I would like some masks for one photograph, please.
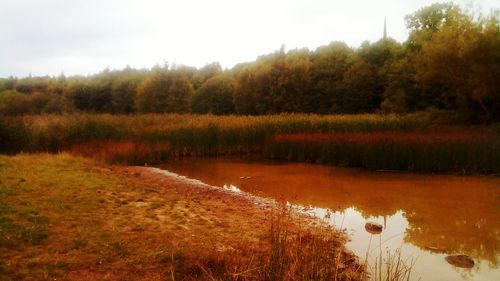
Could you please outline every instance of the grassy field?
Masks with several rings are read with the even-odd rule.
[[[301,218],[287,209],[263,202],[258,205],[252,198],[194,184],[160,174],[149,168],[112,166],[67,154],[20,154],[16,156],[0,156],[0,280],[360,280],[362,271],[355,257],[344,250],[346,235],[310,220]]]
[[[0,119],[0,152],[13,153],[22,151],[37,152],[53,152],[66,151],[114,163],[137,164],[161,162],[171,157],[188,156],[244,155],[255,154],[263,155],[269,158],[337,164],[372,169],[391,169],[421,172],[500,173],[500,131],[491,127],[470,128],[463,126],[441,125],[439,118],[427,112],[403,116],[367,114],[363,115],[329,115],[325,116],[298,114],[255,116],[179,115],[175,114],[163,115],[40,115]]]

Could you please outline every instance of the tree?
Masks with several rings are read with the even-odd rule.
[[[353,52],[344,42],[333,42],[326,46],[318,48],[313,55],[312,61],[313,63],[311,75],[312,85],[311,84],[312,90],[306,97],[304,108],[305,112],[328,113],[332,107],[336,97],[342,96],[344,88],[343,83],[343,76],[348,66],[349,58]]]
[[[418,81],[429,88],[435,85],[440,85],[440,91],[438,98],[442,106],[452,109],[458,109],[469,114],[470,118],[486,120],[500,120],[499,104],[500,100],[500,51],[500,27],[498,18],[492,17],[475,22],[470,18],[463,17],[463,20],[443,27],[434,34],[432,38],[423,43],[420,56],[422,65],[418,70]]]
[[[208,64],[201,68],[197,70],[191,75],[192,79],[191,79],[194,89],[196,89],[201,86],[204,82],[211,78],[216,76],[222,74],[223,70],[219,62],[215,62]]]
[[[14,90],[15,88],[16,82],[17,84],[18,79],[13,77],[14,76],[11,76],[5,81],[4,86],[5,90]]]
[[[415,50],[420,50],[422,42],[430,39],[434,33],[435,33],[445,26],[452,25],[462,20],[465,16],[458,6],[450,2],[446,3],[436,3],[420,9],[414,13],[405,17],[406,25],[410,32],[407,43],[409,48]]]
[[[246,66],[239,73],[236,79],[237,83],[234,100],[237,112],[241,114],[269,114],[285,112],[300,112],[304,111],[304,102],[310,91],[310,81],[312,66],[309,51],[305,49],[299,50],[294,50],[287,53],[282,49],[269,55],[262,56],[254,63]]]
[[[139,83],[140,79],[133,77],[129,77],[125,76],[114,81],[112,85],[112,103],[113,113],[122,114],[128,114],[134,112],[134,101]]]
[[[335,113],[361,113],[372,112],[380,105],[380,96],[375,89],[376,83],[376,70],[372,65],[357,57],[353,57],[349,67],[343,75],[342,85],[343,83],[342,95],[335,99],[331,110]]]
[[[191,102],[191,112],[196,113],[209,113],[219,115],[236,113],[233,101],[233,94],[235,90],[235,82],[230,78],[224,75],[219,75],[211,78],[198,88]]]
[[[91,96],[93,91],[91,86],[88,82],[81,80],[71,82],[73,83],[69,84],[67,94],[68,98],[75,108],[79,110],[86,111],[91,111],[92,109]]]
[[[187,113],[189,108],[189,101],[194,91],[192,86],[188,79],[184,76],[176,73],[170,70],[161,70],[163,71],[158,71],[142,81],[138,88],[135,102],[136,110],[141,113],[151,112],[156,113]]]
[[[54,94],[51,94],[36,92],[29,94],[24,94],[11,90],[7,90],[0,93],[0,115],[15,115],[30,114],[53,113],[60,113],[62,110],[62,104],[61,97]]]
[[[245,115],[253,115],[257,114],[257,110],[255,106],[256,102],[255,92],[259,86],[256,81],[254,76],[252,67],[251,65],[247,65],[238,73],[236,82],[235,91],[233,99],[235,105],[235,109],[238,114]]]

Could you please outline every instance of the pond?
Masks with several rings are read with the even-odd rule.
[[[424,175],[383,171],[369,171],[311,164],[274,162],[211,158],[191,158],[169,162],[161,167],[172,172],[216,186],[236,188],[258,196],[286,201],[327,220],[338,228],[346,229],[351,240],[346,246],[364,260],[368,251],[370,259],[374,259],[382,251],[401,249],[404,257],[416,260],[411,275],[426,280],[500,280],[500,179],[493,177],[438,175]],[[474,263],[471,269],[456,265],[448,256],[463,254],[471,257]],[[365,230],[366,222],[378,222],[384,227],[381,235],[372,235]]]

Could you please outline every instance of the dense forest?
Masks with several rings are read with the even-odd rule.
[[[224,69],[215,62],[198,69],[194,67],[166,64],[148,69],[136,69],[128,67],[122,70],[106,70],[91,76],[28,77],[0,79],[0,115],[82,112],[124,114],[137,113],[196,113],[257,115],[294,112],[323,114],[380,112],[385,113],[403,113],[431,109],[437,109],[458,112],[470,122],[495,122],[500,120],[500,13],[495,11],[486,16],[474,15],[451,3],[440,3],[423,8],[405,17],[409,35],[407,41],[401,43],[387,37],[373,43],[365,42],[358,48],[352,48],[341,42],[333,42],[316,50],[300,49],[285,51],[284,47],[273,53],[259,57],[254,62],[239,64],[230,69]]]

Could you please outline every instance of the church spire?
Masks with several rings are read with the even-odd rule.
[[[387,30],[386,21],[386,17],[384,17],[384,24],[383,39],[386,40],[387,38]]]

